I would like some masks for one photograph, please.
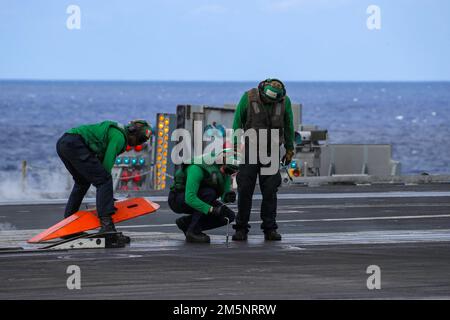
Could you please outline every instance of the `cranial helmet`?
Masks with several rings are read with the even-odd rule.
[[[284,85],[280,80],[276,79],[271,79],[269,78],[259,83],[258,88],[261,97],[266,100],[272,102],[276,102],[280,101],[284,98],[286,94],[286,90]]]
[[[126,130],[128,135],[137,137],[136,138],[136,142],[138,146],[139,145],[147,141],[148,141],[151,136],[152,132],[152,129],[150,125],[147,121],[143,120],[132,120],[125,128]]]

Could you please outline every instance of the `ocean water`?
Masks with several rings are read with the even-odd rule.
[[[55,144],[59,136],[67,129],[82,124],[111,119],[123,122],[136,118],[144,118],[154,122],[156,112],[175,112],[176,104],[203,104],[220,106],[226,103],[237,103],[243,92],[256,84],[248,82],[76,82],[0,81],[0,144],[2,148],[0,155],[0,199],[9,197],[19,192],[10,186],[18,183],[21,161],[26,159],[30,167],[30,176],[36,189],[59,190],[69,183],[58,174],[64,170],[56,155]],[[329,131],[330,143],[388,143],[393,145],[393,159],[401,161],[403,174],[432,173],[450,173],[450,82],[402,83],[363,83],[289,82],[285,84],[292,101],[303,104],[303,123],[317,125]]]

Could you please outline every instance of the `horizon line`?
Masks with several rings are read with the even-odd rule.
[[[128,83],[163,82],[191,82],[208,83],[206,82],[215,83],[237,83],[260,82],[262,79],[254,80],[195,80],[157,79],[26,79],[14,78],[10,79],[6,78],[0,78],[0,82],[118,82],[123,83],[130,82]],[[290,83],[364,83],[435,83],[450,82],[450,78],[446,80],[282,80],[283,82]]]

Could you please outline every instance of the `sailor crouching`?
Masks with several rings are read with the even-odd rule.
[[[191,164],[183,164],[181,168],[175,174],[175,182],[171,189],[168,199],[168,203],[171,209],[176,213],[186,215],[175,220],[179,229],[184,232],[187,242],[198,243],[210,243],[210,237],[202,231],[218,228],[225,225],[235,220],[235,213],[220,201],[219,198],[226,203],[231,203],[236,201],[236,193],[231,190],[231,175],[236,173],[238,169],[237,160],[231,148],[225,148],[216,157],[213,155],[204,155],[198,158],[194,158]],[[204,161],[209,157],[222,158],[221,164],[216,161]]]

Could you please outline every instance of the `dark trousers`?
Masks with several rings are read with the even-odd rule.
[[[67,203],[64,216],[68,217],[79,210],[81,203],[91,184],[96,187],[96,203],[98,217],[111,215],[115,212],[113,196],[113,186],[111,174],[107,172],[100,161],[92,151],[85,144],[83,138],[79,135],[65,133],[58,141],[56,146],[57,152],[63,163],[74,179],[74,185]]]
[[[188,216],[183,217],[185,225],[188,225],[188,231],[196,233],[203,231],[221,227],[227,224],[226,218],[220,217],[213,217],[198,211],[186,204],[184,191],[172,191],[169,193],[168,202],[169,206],[175,213],[182,214],[188,214]],[[215,190],[207,187],[204,187],[199,189],[197,196],[203,201],[213,206],[218,204],[217,200],[218,196]]]
[[[256,180],[259,175],[259,184],[262,195],[261,211],[260,215],[262,220],[261,229],[265,232],[278,229],[276,222],[277,200],[277,192],[281,182],[281,176],[279,172],[273,175],[260,175],[262,165],[258,164],[241,164],[237,175],[238,195],[238,212],[234,229],[239,230],[244,230],[248,232],[250,225],[248,224],[251,212],[253,195],[256,184]]]

